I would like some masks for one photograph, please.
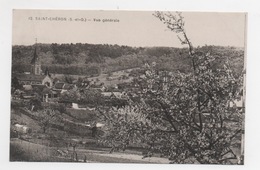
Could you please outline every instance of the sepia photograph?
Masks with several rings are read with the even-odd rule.
[[[10,149],[9,162],[56,162],[91,163],[123,163],[146,164],[199,164],[244,165],[245,151],[245,128],[247,29],[247,12],[210,12],[95,10],[69,10],[13,9],[12,14],[11,80],[10,139]]]

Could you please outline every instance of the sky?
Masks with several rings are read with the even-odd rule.
[[[102,44],[113,44],[133,46],[137,47],[158,46],[179,47],[183,47],[174,32],[170,31],[159,19],[153,16],[153,11],[140,12],[136,11],[93,11],[79,10],[75,11],[69,10],[13,10],[13,19],[12,42],[13,45],[31,45],[35,43],[37,38],[37,43],[79,43]],[[245,39],[246,13],[216,13],[182,12],[185,22],[185,29],[187,34],[194,46],[213,45],[229,46],[244,47]],[[114,22],[102,22],[107,19],[112,19]],[[82,18],[87,21],[77,21],[74,19],[80,19]],[[63,20],[53,20],[56,18],[63,18]]]

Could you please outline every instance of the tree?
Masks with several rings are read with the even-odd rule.
[[[50,127],[55,124],[57,126],[61,122],[61,118],[58,116],[56,116],[60,114],[61,113],[57,110],[54,110],[50,108],[47,107],[46,109],[38,111],[38,115],[40,120],[39,126],[40,125],[43,131],[43,133],[46,133],[46,130]]]
[[[140,90],[130,90],[128,99],[130,104],[123,112],[119,109],[99,110],[107,125],[105,132],[104,141],[112,146],[122,148],[135,143],[141,143],[141,146],[145,148],[144,157],[150,156],[154,153],[161,153],[162,156],[168,157],[172,163],[190,163],[213,164],[231,164],[236,162],[237,156],[234,152],[234,148],[239,146],[244,113],[243,109],[238,108],[235,104],[231,107],[230,103],[234,103],[239,96],[242,85],[242,76],[234,76],[228,60],[222,65],[216,65],[218,56],[205,52],[194,49],[184,29],[184,20],[180,12],[176,14],[160,12],[155,12],[154,16],[158,18],[172,31],[176,33],[181,43],[188,46],[190,63],[192,71],[188,73],[163,71],[159,70],[154,66],[147,65],[145,69],[145,74],[140,78],[134,81],[135,87]]]
[[[61,94],[60,100],[63,101],[75,103],[85,104],[90,105],[99,105],[103,103],[103,98],[102,94],[98,90],[92,89],[91,90],[82,88],[83,89],[78,89],[76,90],[72,89],[65,92]]]
[[[29,100],[31,101],[28,103],[30,103],[30,107],[31,111],[35,111],[40,110],[43,108],[42,105],[40,97],[36,97],[38,96],[35,97]]]
[[[87,104],[97,106],[95,105],[99,105],[103,103],[103,97],[101,93],[97,90],[91,89],[92,90],[87,89],[83,89],[80,91],[80,95],[81,95],[79,99],[79,103]]]
[[[61,78],[63,78],[63,81],[69,84],[72,84],[75,79],[74,80],[73,76],[69,75],[65,75]]]
[[[147,54],[151,56],[161,57],[163,56],[170,57],[168,56],[172,53],[170,48],[168,47],[151,47],[153,48],[148,48],[146,51]]]
[[[70,90],[69,90],[61,94],[60,99],[61,101],[68,102],[76,103],[80,100],[80,96],[81,96],[79,91],[78,90],[74,90],[72,89]]]
[[[21,83],[20,85],[18,78],[17,80],[17,77],[14,76],[12,79],[11,84],[11,93],[13,94],[17,89],[21,89],[22,87]]]

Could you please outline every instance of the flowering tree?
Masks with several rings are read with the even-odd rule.
[[[129,90],[128,94],[129,106],[121,109],[114,109],[100,110],[100,112],[106,122],[104,141],[108,143],[114,148],[125,148],[136,143],[145,148],[144,153],[144,157],[151,156],[160,152],[161,156],[168,157],[172,163],[190,163],[213,164],[231,164],[236,162],[237,156],[235,151],[239,148],[243,117],[243,109],[238,108],[235,101],[240,97],[242,82],[242,78],[234,75],[228,60],[225,61],[223,65],[217,63],[220,56],[213,55],[207,52],[193,48],[192,44],[188,38],[184,28],[184,20],[180,13],[175,14],[160,12],[155,12],[154,16],[158,18],[172,31],[176,33],[181,43],[188,46],[190,63],[193,71],[189,73],[174,72],[159,70],[156,69],[156,62],[151,65],[146,65],[144,74],[134,81],[136,90]]]

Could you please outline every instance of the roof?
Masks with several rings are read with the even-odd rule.
[[[101,92],[102,95],[108,97],[113,96],[113,95],[118,98],[121,98],[122,94],[121,92]]]
[[[57,82],[54,86],[55,89],[58,90],[67,90],[71,88],[72,88],[73,85],[61,82]]]
[[[27,90],[32,90],[32,86],[30,85],[23,85],[24,90],[29,91]]]
[[[63,89],[63,86],[66,84],[62,82],[57,82],[54,86],[55,89]]]
[[[56,77],[54,77],[53,80],[58,82],[59,80],[60,82],[60,79]]]
[[[37,89],[41,91],[45,91],[43,90],[47,88],[48,89],[46,85],[38,84],[35,84],[31,85],[34,90]]]
[[[65,84],[63,87],[63,89],[67,90],[71,88],[73,86],[69,84]]]
[[[14,75],[16,76],[18,80],[23,81],[40,81],[41,82],[45,77],[45,75],[40,75],[26,74],[18,74]]]

